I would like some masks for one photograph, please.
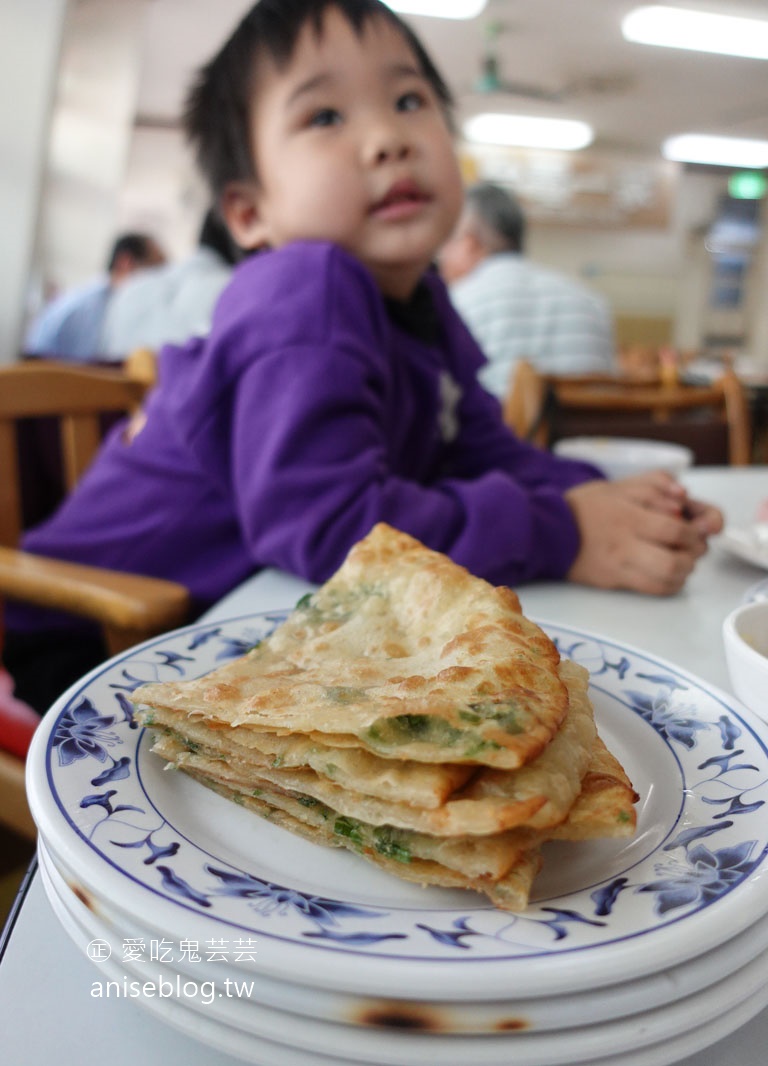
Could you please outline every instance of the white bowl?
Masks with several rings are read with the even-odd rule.
[[[676,476],[692,465],[694,456],[689,448],[670,442],[631,438],[581,436],[561,439],[553,447],[553,451],[559,456],[587,461],[598,467],[611,479],[623,478],[654,469],[663,469]]]
[[[768,601],[762,600],[741,605],[728,615],[723,624],[723,638],[727,664],[734,693],[747,707],[764,720],[768,721]]]

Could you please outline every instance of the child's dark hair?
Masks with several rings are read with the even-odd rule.
[[[217,201],[228,182],[254,178],[250,122],[253,87],[259,60],[265,56],[281,70],[290,62],[300,31],[310,22],[319,37],[322,32],[324,16],[329,8],[338,9],[359,35],[371,19],[383,19],[396,27],[412,50],[424,75],[449,115],[453,103],[451,92],[411,28],[380,0],[259,0],[244,17],[223,47],[200,71],[187,97],[184,120],[187,135],[196,152],[198,164]]]

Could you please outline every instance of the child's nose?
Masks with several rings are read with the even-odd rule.
[[[406,159],[411,154],[412,144],[410,138],[400,124],[392,119],[378,121],[375,125],[369,126],[366,148],[368,162],[375,164]]]

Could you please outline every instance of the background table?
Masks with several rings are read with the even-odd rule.
[[[134,1066],[137,1061],[150,1066],[235,1066],[238,1061],[162,1024],[131,1000],[91,999],[90,988],[101,975],[84,954],[85,945],[75,945],[61,928],[48,903],[34,866],[21,892],[0,947],[0,1060],[10,1066]],[[723,616],[768,572],[734,558],[713,546],[679,596],[661,600],[628,593],[607,592],[559,583],[532,585],[519,590],[525,611],[533,617],[611,635],[681,666],[713,685],[730,691],[720,633]],[[768,497],[768,467],[693,469],[685,478],[693,494],[720,504],[732,525],[751,523],[760,502]],[[222,600],[207,618],[221,618],[290,606],[311,586],[275,571],[264,571]],[[732,1036],[680,1062],[679,1066],[765,1066],[768,1044],[768,1014],[767,1010]]]

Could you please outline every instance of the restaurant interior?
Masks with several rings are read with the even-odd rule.
[[[729,56],[627,40],[621,25],[638,5],[630,0],[487,0],[472,18],[409,16],[444,71],[456,97],[460,149],[467,174],[511,185],[522,199],[530,220],[529,253],[534,259],[586,281],[606,295],[615,314],[618,343],[672,344],[682,350],[730,351],[764,364],[768,358],[768,309],[759,297],[766,287],[765,199],[760,197],[765,158],[738,158],[723,165],[665,157],[665,141],[684,135],[709,135],[747,143],[768,138],[764,61],[747,56]],[[128,228],[145,228],[156,234],[173,257],[190,249],[206,201],[179,128],[178,113],[191,75],[249,5],[245,0],[143,0],[127,5],[108,0],[38,1],[49,13],[46,24],[56,68],[25,62],[25,84],[49,100],[20,100],[5,120],[11,125],[26,110],[25,146],[37,134],[37,152],[28,151],[2,211],[32,216],[7,268],[25,273],[24,314],[27,318],[49,292],[80,282],[99,268],[113,233]],[[482,142],[466,131],[469,120],[488,113],[589,125],[584,146],[565,149]],[[764,16],[764,5],[755,0],[703,4],[705,11]],[[15,54],[25,46],[24,27],[17,23],[4,34],[4,49]],[[34,50],[44,52],[37,33]],[[11,148],[12,130],[3,135]]]
[[[516,191],[529,218],[528,256],[588,284],[606,297],[614,314],[617,354],[651,386],[672,359],[675,379],[708,387],[726,371],[735,375],[744,391],[729,409],[727,431],[741,439],[740,463],[766,462],[768,367],[768,167],[768,50],[726,54],[693,48],[690,28],[684,28],[685,46],[646,43],[643,25],[631,26],[638,0],[466,0],[464,17],[448,17],[449,0],[440,0],[435,18],[417,1],[401,7],[437,61],[457,99],[458,148],[466,181],[486,178]],[[190,77],[250,5],[249,0],[32,0],[0,10],[0,83],[6,86],[0,111],[1,209],[5,253],[0,262],[0,364],[14,364],[22,355],[25,324],[51,295],[97,273],[114,232],[135,228],[152,232],[174,259],[191,250],[206,201],[177,118]],[[0,910],[10,900],[32,849],[28,841],[9,830],[0,840]],[[677,2],[656,7],[766,19],[763,0]],[[513,131],[485,133],[478,119],[489,114],[543,121],[530,140]],[[546,139],[553,129],[573,138],[561,148]],[[731,156],[706,155],[709,150],[736,152]]]

